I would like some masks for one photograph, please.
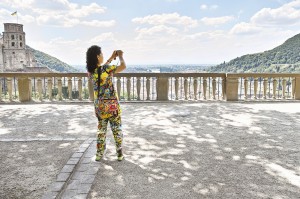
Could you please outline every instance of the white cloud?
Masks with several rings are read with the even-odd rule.
[[[98,43],[110,40],[113,41],[115,40],[114,35],[112,32],[106,32],[108,33],[103,33],[95,37],[90,40],[90,43]]]
[[[218,5],[209,5],[211,6],[204,4],[203,3],[200,7],[201,10],[214,10],[218,8]]]
[[[233,16],[222,16],[224,17],[219,17],[211,18],[205,17],[200,20],[200,21],[206,25],[213,26],[215,26],[227,23],[235,19],[234,18]]]
[[[169,27],[164,25],[157,25],[159,26],[154,26],[150,28],[137,28],[136,31],[137,32],[139,33],[136,39],[138,40],[147,39],[151,39],[151,38],[156,37],[157,39],[161,38],[165,36],[176,35],[176,34],[178,31],[178,29],[173,27]],[[148,37],[150,36],[150,38]]]
[[[9,6],[15,9],[11,11],[6,10],[4,14],[4,9],[1,9],[3,14],[0,13],[6,21],[10,21],[9,17],[12,17],[9,15],[17,9],[18,13],[19,21],[23,23],[30,23],[36,21],[38,25],[49,26],[61,27],[65,27],[70,28],[79,25],[98,27],[111,27],[115,25],[115,20],[108,20],[106,21],[85,19],[87,17],[93,14],[100,14],[105,13],[107,8],[99,5],[96,3],[92,3],[88,5],[81,5],[74,3],[70,3],[69,0],[57,0],[47,1],[21,0],[1,0],[0,5],[7,7]],[[22,13],[30,13],[30,15],[26,14],[22,16]],[[8,11],[10,14],[8,15]],[[3,16],[7,15],[7,17]]]
[[[233,34],[253,34],[258,32],[262,30],[261,28],[254,25],[254,24],[242,22],[237,24],[231,29],[230,33]]]
[[[289,3],[283,4],[281,7],[273,9],[269,8],[264,8],[259,11],[252,16],[249,22],[242,22],[237,24],[231,29],[230,33],[233,34],[256,34],[260,32],[267,32],[270,30],[277,32],[286,29],[283,27],[290,25],[300,25],[300,0],[296,0]]]
[[[141,24],[160,25],[178,25],[188,27],[194,27],[198,25],[198,22],[190,17],[186,16],[181,16],[177,13],[172,13],[170,14],[161,14],[149,15],[145,17],[140,18],[136,18],[132,19],[132,22]]]
[[[81,21],[80,24],[93,27],[113,27],[116,23],[116,21],[115,20],[103,21],[93,20],[91,21]]]
[[[264,8],[255,14],[251,19],[251,23],[257,24],[260,25],[295,25],[300,23],[300,2],[299,0],[295,0],[293,1],[275,9],[268,8]]]
[[[13,9],[20,8],[22,9],[27,8],[31,8],[33,3],[34,3],[35,0],[1,0],[0,5],[1,5],[13,8]],[[15,11],[14,9],[13,11]]]

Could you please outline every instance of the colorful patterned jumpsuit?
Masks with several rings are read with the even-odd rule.
[[[105,65],[100,67],[100,86],[98,90],[98,69],[97,67],[91,77],[93,83],[94,93],[94,99],[95,113],[98,120],[97,151],[96,156],[96,160],[100,160],[106,148],[106,139],[107,127],[109,121],[111,128],[114,138],[116,146],[116,150],[118,158],[118,160],[122,160],[123,156],[122,151],[122,144],[123,136],[121,127],[121,111],[120,106],[118,102],[118,97],[115,91],[112,79],[116,69],[116,65]],[[116,100],[117,104],[116,110],[117,110],[116,114],[112,114],[101,107],[104,103],[108,101],[112,102]]]

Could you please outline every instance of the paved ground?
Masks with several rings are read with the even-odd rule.
[[[108,137],[108,148],[104,159],[99,162],[93,161],[95,150],[96,121],[91,104],[82,103],[56,104],[0,104],[0,198],[26,198],[30,199],[41,198],[101,198],[106,199],[129,198],[235,198],[299,198],[300,192],[300,103],[294,102],[264,102],[234,103],[203,102],[199,103],[122,103],[125,159],[121,162],[116,161],[114,141],[109,130]]]

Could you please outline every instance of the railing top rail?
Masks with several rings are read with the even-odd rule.
[[[119,77],[224,77],[224,78],[226,77],[226,73],[119,73],[114,76]]]
[[[229,77],[233,77],[237,78],[242,77],[264,77],[262,78],[271,77],[300,77],[300,73],[227,73],[226,76]]]
[[[119,73],[114,76],[119,77],[220,77],[224,78],[229,77],[237,78],[242,77],[264,77],[262,78],[269,77],[300,77],[300,73]],[[0,73],[0,77],[87,77],[87,73],[22,73],[7,72],[5,73]]]
[[[0,73],[0,77],[87,77],[87,73],[15,73],[12,72],[8,73]]]
[[[226,73],[119,73],[114,76],[118,77],[222,77],[226,78]],[[6,72],[8,73],[0,73],[0,77],[87,77],[87,73],[21,73],[15,72],[17,73],[10,72]]]

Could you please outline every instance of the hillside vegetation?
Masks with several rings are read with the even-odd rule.
[[[209,72],[232,72],[236,73],[247,72],[252,72],[265,73],[263,72],[272,73],[300,73],[300,34],[298,34],[284,42],[283,44],[271,50],[260,53],[245,55],[232,60],[227,63],[225,63],[215,66],[211,67],[206,70]]]
[[[47,67],[53,71],[56,72],[78,72],[78,70],[54,57],[49,55],[45,53],[34,49],[28,46],[26,48],[33,52],[33,54],[37,62],[37,66],[46,67]]]

